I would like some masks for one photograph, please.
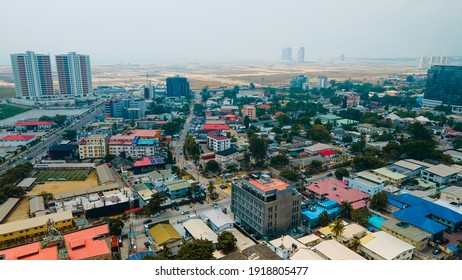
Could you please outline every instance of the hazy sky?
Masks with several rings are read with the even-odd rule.
[[[113,63],[149,63],[253,60],[279,60],[283,46],[292,46],[295,58],[298,46],[305,46],[305,59],[338,58],[342,52],[348,57],[417,57],[425,54],[462,55],[462,0],[456,0],[237,0],[29,0],[1,0],[0,33],[0,65],[10,65],[9,54],[32,50],[38,53],[48,53],[52,55],[73,51],[91,55],[92,64]]]

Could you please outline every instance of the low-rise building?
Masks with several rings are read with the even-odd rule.
[[[211,229],[217,233],[221,233],[223,231],[227,229],[230,229],[234,227],[234,221],[229,217],[221,211],[217,209],[212,209],[202,214],[203,218],[205,222]]]
[[[156,246],[154,251],[158,251],[166,247],[170,249],[172,255],[176,255],[181,247],[182,241],[182,237],[175,229],[171,224],[167,223],[159,223],[148,230],[149,234],[155,243]]]
[[[222,163],[235,160],[239,157],[239,153],[237,149],[233,147],[217,152],[215,156],[215,158],[218,162]]]
[[[351,250],[345,246],[334,240],[326,240],[313,247],[318,254],[327,260],[366,260],[363,257]]]
[[[183,223],[184,228],[186,229],[187,235],[197,240],[205,239],[210,241],[215,244],[218,244],[218,238],[217,234],[210,229],[202,220],[198,219],[190,219]]]
[[[25,146],[35,140],[35,135],[31,135],[19,134],[17,135],[8,135],[1,138],[0,139],[0,146],[3,147],[12,147]]]
[[[224,136],[215,134],[216,133],[210,133],[207,137],[207,147],[215,152],[218,152],[226,150],[230,148],[231,146],[231,139],[228,138]]]
[[[399,186],[402,185],[402,184],[407,177],[407,176],[391,170],[386,167],[382,167],[384,168],[380,168],[372,170],[373,173],[378,175],[387,179],[387,183],[388,182],[391,184]]]
[[[411,260],[413,255],[414,249],[415,247],[387,233],[383,231],[378,231],[370,234],[366,236],[361,239],[361,243],[358,248],[366,257],[367,259],[380,260]]]
[[[43,130],[48,129],[52,127],[53,123],[52,121],[22,121],[20,122],[16,122],[14,125],[15,129],[19,131],[32,130]]]
[[[317,204],[309,206],[308,209],[301,212],[301,217],[302,221],[304,221],[312,228],[319,226],[319,218],[322,213],[325,212],[328,214],[330,219],[332,220],[339,216],[340,210],[339,204],[335,201],[331,200],[323,200]]]
[[[431,181],[440,184],[447,184],[457,182],[459,178],[458,174],[460,170],[456,168],[451,167],[441,164],[425,169],[421,171],[421,178],[425,180]]]
[[[431,238],[431,234],[418,228],[414,226],[409,223],[400,221],[395,219],[390,219],[382,223],[382,230],[387,233],[392,235],[409,244],[413,245],[417,251],[421,251],[427,247],[428,242]]]
[[[279,256],[283,259],[286,260],[299,249],[303,248],[307,249],[307,247],[292,237],[288,235],[284,235],[284,236],[269,241],[268,246]]]
[[[182,179],[183,180],[176,180],[171,182],[167,182],[164,184],[166,188],[166,193],[173,199],[183,198],[189,195],[190,191],[189,190],[190,185],[191,187],[191,183],[187,181]]]
[[[242,115],[245,116],[243,117],[248,116],[250,120],[252,120],[256,119],[256,107],[253,105],[244,105],[242,111]]]
[[[330,180],[326,180],[311,184],[305,187],[307,193],[311,196],[317,199],[328,199],[333,200],[340,204],[344,201],[349,201],[354,209],[358,209],[366,206],[368,201],[371,196],[357,189],[352,188],[348,188],[343,182],[336,179],[332,179]]]
[[[462,203],[462,187],[455,186],[451,186],[447,188],[446,188],[441,191],[441,195],[440,198],[446,200],[446,201],[456,203],[457,205],[461,205]]]
[[[98,180],[101,186],[102,185],[112,184],[116,183],[116,180],[109,166],[105,164],[103,164],[98,166],[97,165],[96,169]]]
[[[348,187],[360,190],[362,192],[368,194],[372,196],[381,191],[384,190],[384,186],[386,181],[386,178],[377,175],[367,171],[357,172],[357,177],[347,178]]]

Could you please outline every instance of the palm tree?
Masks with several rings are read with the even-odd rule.
[[[347,201],[342,201],[340,205],[341,214],[343,218],[350,219],[351,219],[351,213],[353,209],[352,206],[351,202]]]
[[[343,234],[345,227],[343,220],[340,218],[336,218],[330,226],[331,231],[336,237],[338,242],[341,234]]]
[[[209,197],[212,201],[215,198],[216,194],[216,188],[213,184],[213,183],[209,181],[209,186],[207,188],[207,192],[209,193]]]
[[[358,236],[354,236],[350,244],[350,248],[354,251],[356,252],[358,246],[361,244],[360,239]]]

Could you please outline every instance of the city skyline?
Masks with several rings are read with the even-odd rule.
[[[317,1],[290,1],[286,4],[279,1],[234,1],[230,3],[217,3],[207,0],[191,3],[182,0],[168,1],[148,1],[140,0],[130,4],[119,1],[100,1],[96,3],[85,1],[73,8],[74,13],[58,13],[59,2],[53,0],[38,3],[27,1],[7,1],[2,5],[7,10],[18,10],[26,3],[30,8],[23,11],[22,17],[18,18],[12,12],[3,16],[0,23],[9,27],[1,30],[0,35],[8,44],[0,45],[0,65],[9,65],[9,54],[32,50],[38,53],[59,54],[71,49],[92,56],[95,64],[187,62],[209,62],[255,60],[279,60],[281,48],[288,46],[305,46],[305,60],[339,57],[343,52],[348,58],[357,57],[371,58],[416,57],[424,55],[435,55],[456,56],[461,55],[462,41],[459,36],[454,36],[454,26],[462,25],[462,3],[458,1],[389,1],[382,3],[372,3],[361,1],[331,1],[324,3]],[[152,17],[140,16],[139,11],[152,11]],[[227,20],[236,16],[240,18],[239,22]],[[208,11],[206,16],[201,16],[201,11]],[[44,30],[37,34],[36,29]],[[77,33],[78,29],[87,31]]]

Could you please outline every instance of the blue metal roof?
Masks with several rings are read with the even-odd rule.
[[[147,255],[153,255],[155,254],[151,251],[142,251],[140,252],[139,252],[135,254],[128,257],[127,260],[142,260],[143,257]]]
[[[407,222],[419,228],[432,234],[433,235],[441,232],[445,230],[447,227],[426,217],[420,213],[416,212],[417,209],[408,208],[394,212],[392,215],[402,221]]]

